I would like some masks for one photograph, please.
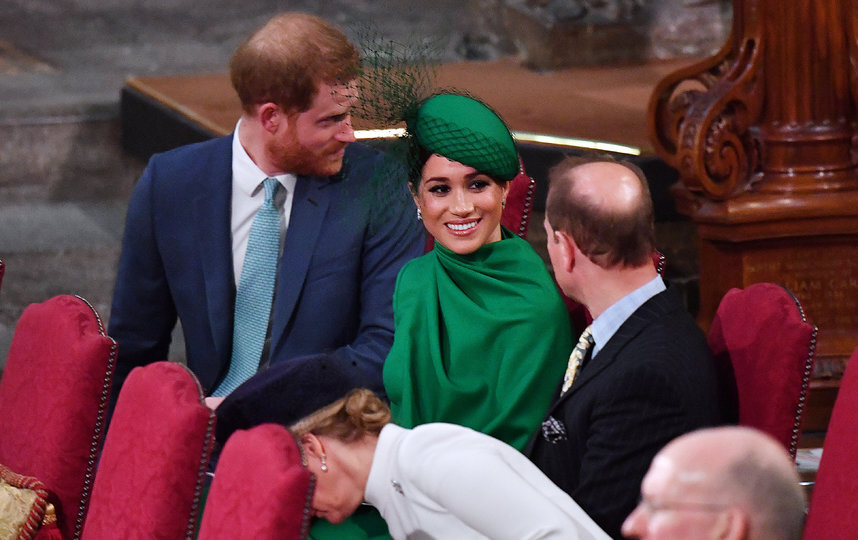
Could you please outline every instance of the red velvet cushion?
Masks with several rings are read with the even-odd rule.
[[[722,377],[722,393],[726,401],[725,412],[730,417],[732,407],[738,407],[738,424],[760,429],[777,439],[794,457],[802,408],[812,366],[812,356],[815,345],[816,327],[804,320],[804,315],[792,294],[781,286],[769,283],[757,283],[743,289],[732,289],[722,298],[708,335],[708,341]],[[731,379],[735,381],[735,390],[731,385]],[[735,391],[735,398],[729,395]]]
[[[200,495],[213,440],[215,413],[204,405],[202,392],[196,377],[182,365],[169,362],[157,362],[146,366],[133,369],[120,391],[97,472],[91,503],[84,530],[84,538],[100,539],[113,538],[182,538],[194,530]]]
[[[100,318],[86,301],[78,297],[64,295],[27,307],[16,326],[0,388],[0,461],[19,474],[38,478],[48,489],[56,506],[59,524],[64,537],[70,538],[80,532],[91,486],[90,479],[102,438],[104,421],[115,362],[115,342],[104,334]]]
[[[20,475],[0,463],[0,503],[0,521],[3,525],[1,533],[11,526],[13,531],[17,532],[17,540],[28,540],[34,537],[36,533],[41,526],[46,513],[48,492],[44,485],[37,478]],[[12,526],[16,524],[21,526]]]
[[[281,540],[303,539],[307,537],[314,482],[311,473],[304,467],[301,452],[293,436],[283,426],[275,424],[263,424],[247,430],[238,430],[230,436],[220,457],[204,511],[199,538],[203,540],[221,539],[228,540],[236,539]]]
[[[822,455],[815,481],[804,536],[805,540],[853,539],[858,538],[858,507],[855,503],[858,492],[858,460],[855,455],[858,448],[858,367],[858,348],[851,356],[842,380],[825,436]]]

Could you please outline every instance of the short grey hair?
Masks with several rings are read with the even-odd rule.
[[[750,451],[732,463],[726,472],[727,488],[745,501],[748,506],[750,522],[749,540],[801,540],[806,514],[806,500],[804,492],[796,480],[795,475],[787,474],[782,467],[775,466],[756,452]]]

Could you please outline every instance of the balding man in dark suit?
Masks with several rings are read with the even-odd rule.
[[[705,338],[674,288],[667,287],[650,262],[654,244],[653,208],[646,181],[636,166],[603,160],[567,159],[552,170],[546,213],[547,244],[556,279],[564,293],[585,305],[594,319],[571,356],[567,372],[541,428],[527,450],[529,457],[557,484],[570,494],[607,533],[618,538],[623,520],[636,506],[640,483],[654,455],[677,435],[719,422],[715,371]]]

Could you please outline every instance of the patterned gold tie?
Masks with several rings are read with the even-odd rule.
[[[588,326],[581,335],[578,342],[572,352],[569,358],[561,392],[561,396],[570,388],[574,380],[580,369],[587,352],[592,346],[594,342],[592,334],[591,326]]]

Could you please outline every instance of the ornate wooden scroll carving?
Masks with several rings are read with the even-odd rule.
[[[700,239],[700,324],[707,328],[721,297],[731,287],[743,287],[756,281],[776,281],[791,287],[807,309],[808,317],[821,328],[816,375],[837,377],[858,341],[858,277],[855,260],[858,255],[858,170],[856,156],[856,102],[858,75],[856,32],[857,0],[733,0],[733,29],[725,46],[713,57],[670,75],[655,88],[648,111],[648,133],[659,155],[680,172],[681,183],[674,187],[678,208],[695,221]]]

